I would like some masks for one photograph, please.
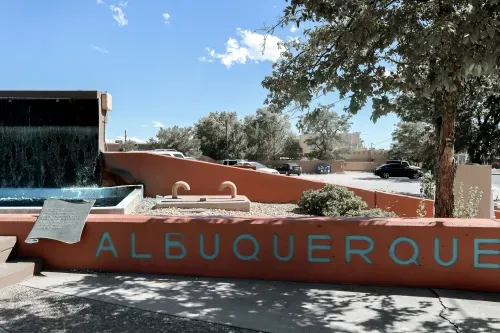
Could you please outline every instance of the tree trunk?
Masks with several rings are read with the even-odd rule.
[[[454,180],[455,176],[454,157],[455,118],[457,107],[457,93],[441,93],[436,100],[436,108],[441,111],[442,116],[438,119],[436,129],[438,130],[437,135],[438,146],[437,144],[436,170],[435,175],[436,175],[435,208],[435,217],[444,218],[449,218],[453,217],[454,203]]]

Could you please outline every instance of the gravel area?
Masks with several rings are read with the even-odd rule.
[[[138,333],[151,333],[155,332],[176,333],[214,333],[218,332],[227,333],[254,333],[259,331],[243,329],[151,312],[141,310],[88,299],[60,294],[18,285],[14,285],[0,290],[0,328],[12,333],[36,333],[40,332],[63,333],[79,333],[86,332],[99,333],[103,332]]]
[[[153,209],[153,207],[159,199],[153,198],[144,198],[142,202],[138,205],[132,214],[151,215],[174,215],[207,216],[248,216],[271,217],[293,217],[306,216],[306,215],[297,213],[297,205],[293,204],[272,204],[256,203],[252,202],[250,212],[232,211],[209,209],[192,209],[169,208]]]

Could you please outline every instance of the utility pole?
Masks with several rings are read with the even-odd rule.
[[[124,135],[124,142],[128,141],[127,140],[127,132],[125,128]]]
[[[228,155],[228,120],[226,116],[225,122],[226,138],[226,143],[225,156],[226,154],[225,158],[229,158]]]

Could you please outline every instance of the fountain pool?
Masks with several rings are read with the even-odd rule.
[[[37,214],[41,211],[43,204],[46,199],[52,198],[75,202],[83,200],[95,199],[96,201],[90,213],[93,214],[130,214],[143,199],[143,187],[140,185],[129,185],[127,186],[105,187],[80,187],[58,188],[0,188],[0,214]]]

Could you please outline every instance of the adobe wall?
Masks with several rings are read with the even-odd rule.
[[[36,244],[28,244],[24,242],[34,223],[36,217],[27,215],[0,215],[0,236],[18,236],[15,252],[21,257],[42,257],[46,268],[59,269],[81,269],[123,272],[240,278],[322,282],[337,283],[459,289],[479,291],[500,292],[500,222],[488,220],[424,219],[360,219],[296,218],[281,219],[259,218],[198,217],[98,215],[89,216],[79,243],[69,244],[43,239]]]
[[[239,193],[248,197],[251,201],[267,203],[296,203],[300,198],[303,192],[310,189],[319,189],[324,187],[324,183],[304,179],[294,176],[276,175],[250,170],[204,162],[176,158],[143,152],[131,152],[127,153],[115,152],[108,152],[103,154],[104,167],[103,186],[119,185],[136,182],[144,184],[145,196],[152,197],[159,195],[170,195],[172,186],[178,181],[186,181],[191,187],[190,194],[201,195],[214,195],[221,194],[218,190],[219,185],[224,181],[231,181],[235,183]],[[375,207],[375,192],[356,188],[346,187],[365,200],[371,209]],[[119,184],[120,179],[124,182]]]
[[[351,161],[346,161],[343,167],[344,171],[370,171],[384,163],[377,162],[371,162]]]

